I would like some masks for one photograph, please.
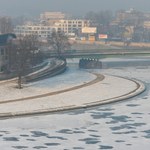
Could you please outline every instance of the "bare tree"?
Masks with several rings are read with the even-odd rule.
[[[22,87],[22,76],[26,75],[28,72],[28,71],[32,66],[31,61],[34,54],[38,47],[38,42],[37,37],[33,35],[28,35],[30,36],[20,37],[18,40],[18,42],[16,48],[16,58],[15,65],[17,73],[18,79],[18,88],[21,89]]]
[[[113,19],[113,13],[111,11],[107,10],[106,11],[92,12],[94,11],[89,12],[85,15],[85,19],[87,19],[91,21],[91,25],[94,26],[98,27],[97,28],[98,33],[108,33],[110,23]]]
[[[51,35],[52,36],[48,38],[48,42],[53,49],[54,50],[58,53],[57,54],[58,58],[63,58],[63,54],[64,50],[68,49],[68,47],[69,49],[71,45],[70,44],[68,38],[63,32],[59,31],[55,32],[57,31],[53,31]]]
[[[89,12],[85,15],[85,19],[91,20],[94,25],[105,25],[105,26],[109,25],[113,18],[113,13],[111,11],[107,10],[106,11],[92,12],[94,11]]]

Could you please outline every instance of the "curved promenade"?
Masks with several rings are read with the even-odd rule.
[[[92,73],[85,72],[78,70],[77,73],[72,72],[68,72],[58,76],[40,81],[25,85],[25,87],[21,90],[14,88],[14,84],[16,84],[12,82],[7,85],[0,86],[0,117],[8,117],[25,115],[29,115],[45,113],[54,112],[79,108],[84,108],[92,106],[100,105],[122,100],[132,97],[139,94],[145,90],[144,84],[138,81],[113,76],[96,74]],[[5,91],[7,91],[7,94],[4,94]],[[71,83],[71,79],[73,80]]]

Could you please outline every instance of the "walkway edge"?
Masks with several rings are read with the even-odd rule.
[[[137,85],[137,88],[130,92],[124,95],[121,95],[121,96],[108,99],[101,100],[89,103],[85,103],[79,106],[73,105],[61,107],[46,109],[42,109],[30,112],[25,112],[9,113],[11,112],[7,113],[2,113],[0,114],[0,118],[6,118],[23,116],[40,115],[40,114],[53,113],[64,111],[72,110],[77,109],[83,109],[96,106],[101,105],[109,104],[112,103],[122,101],[136,96],[140,94],[146,90],[145,86],[142,82],[132,79],[128,79],[126,80],[131,80],[133,82]]]

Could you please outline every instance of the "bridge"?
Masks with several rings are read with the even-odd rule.
[[[130,56],[141,55],[145,55],[150,56],[150,49],[102,49],[100,50],[71,50],[65,51],[62,55],[66,58],[80,58],[84,57],[97,58],[109,57],[114,56]],[[57,53],[47,52],[49,51],[45,52],[45,56],[48,57],[57,57]]]

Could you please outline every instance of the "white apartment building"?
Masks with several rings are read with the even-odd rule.
[[[49,26],[43,25],[28,25],[16,26],[14,30],[14,33],[17,35],[24,35],[22,36],[29,35],[38,35],[40,37],[45,38],[51,35],[52,31],[58,31],[56,30],[64,32],[67,35],[77,35],[81,33],[82,28],[87,27],[91,26],[90,25],[90,22],[86,20],[79,20],[75,19],[77,20],[60,20],[56,22],[52,25],[47,25]]]
[[[57,30],[63,31],[66,35],[70,35],[74,34],[76,35],[81,33],[82,28],[87,27],[88,27],[90,26],[90,22],[87,20],[76,19],[74,20],[70,19],[72,20],[60,20],[53,25],[59,29]]]
[[[36,25],[23,25],[21,26],[16,26],[14,30],[14,32],[17,36],[22,35],[24,36],[29,35],[38,35],[38,37],[45,38],[49,37],[53,31],[57,31],[57,27],[53,26]]]

